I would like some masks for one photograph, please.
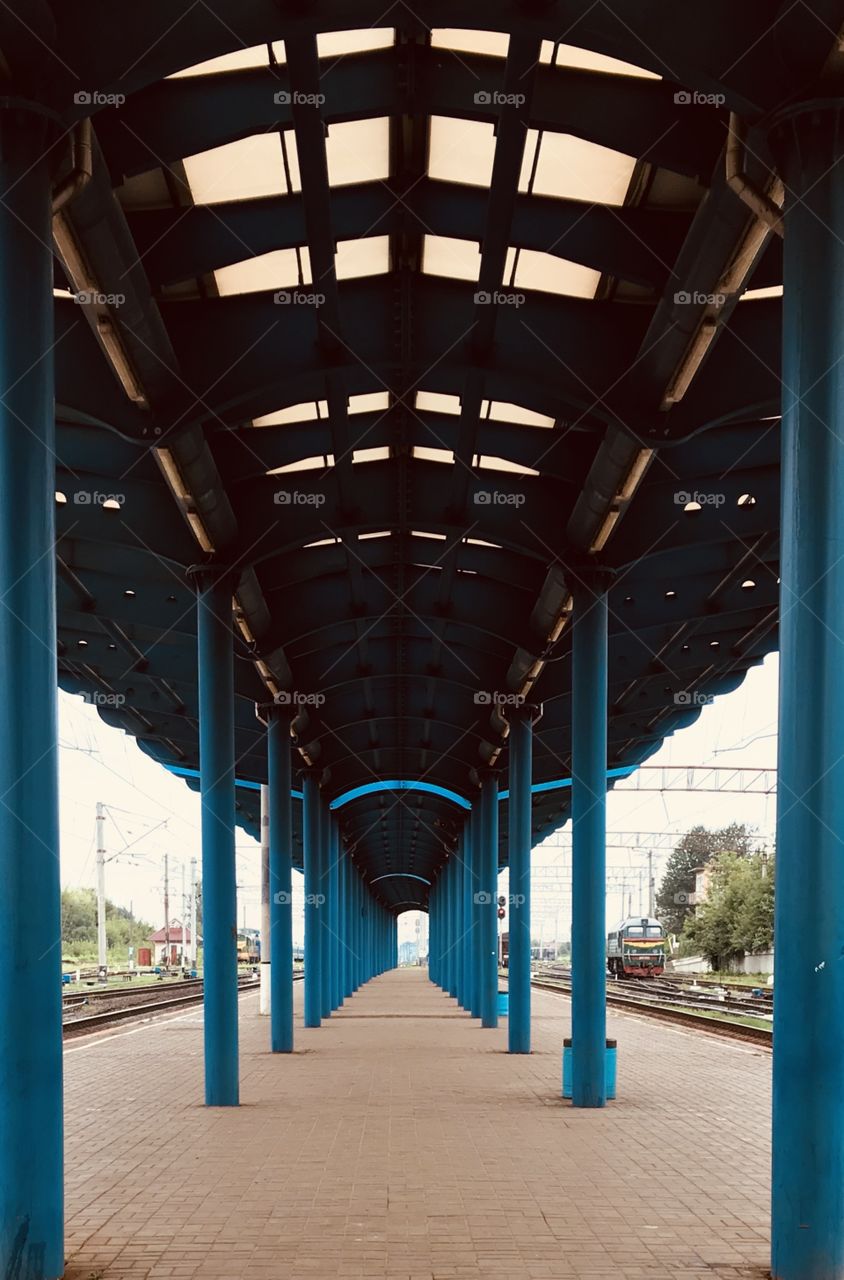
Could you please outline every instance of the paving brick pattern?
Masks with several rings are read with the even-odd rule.
[[[202,1104],[202,1023],[196,1012],[69,1046],[66,1055],[68,1225],[68,1280],[303,1280],[342,1277],[390,1277],[394,1280],[450,1280],[464,1277],[613,1280],[762,1277],[767,1267],[770,1054],[625,1015],[610,1020],[618,1043],[619,1099],[601,1112],[575,1110],[560,1098],[560,1046],[569,1029],[569,1001],[551,993],[534,993],[534,1054],[513,1059],[506,1054],[506,1028],[483,1030],[416,970],[400,970],[371,981],[318,1031],[298,1028],[296,1054],[272,1056],[254,995],[241,1000],[241,1108],[209,1111]]]

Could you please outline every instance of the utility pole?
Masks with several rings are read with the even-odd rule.
[[[270,944],[270,870],[269,866],[270,846],[269,819],[269,787],[262,784],[260,793],[261,801],[261,891],[259,1015],[270,1015],[270,965],[271,961]]]
[[[187,910],[186,881],[184,860],[181,864],[181,896],[182,900],[181,917],[181,935],[180,962],[183,970],[186,966]]]
[[[190,951],[192,968],[196,968],[198,955],[197,932],[197,861],[195,856],[191,857],[190,872]]]
[[[653,853],[650,849],[648,852],[648,916],[653,919],[655,911],[655,886],[653,870]]]
[[[169,967],[170,961],[170,925],[169,902],[169,869],[168,854],[164,853],[164,903],[165,925],[165,967]]]
[[[96,803],[96,831],[97,917],[98,965],[98,975],[101,981],[105,981],[107,977],[106,909],[105,890],[105,838],[104,834],[105,816],[104,805],[100,802]]]

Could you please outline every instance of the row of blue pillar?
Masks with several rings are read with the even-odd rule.
[[[397,964],[397,917],[372,895],[357,864],[341,849],[338,821],[320,792],[318,771],[310,769],[303,774],[305,929],[305,1027],[317,1027],[365,982]]]
[[[844,1275],[844,836],[844,646],[839,622],[844,586],[844,137],[839,102],[834,98],[792,106],[771,134],[785,184],[780,645],[781,667],[773,1094],[773,1280],[841,1280]],[[0,1274],[54,1280],[63,1273],[61,958],[56,699],[53,320],[51,236],[51,186],[45,120],[20,101],[0,112],[0,295],[5,302],[0,319],[0,650],[4,661],[0,715],[0,970],[6,975],[4,1016],[0,1021]],[[237,1102],[233,739],[231,669],[231,583],[205,578],[199,592],[207,1098],[213,1105]],[[606,681],[606,594],[592,582],[579,593],[573,635],[574,1008],[574,1102],[602,1105],[605,1025],[603,944]],[[432,975],[488,1026],[496,1022],[493,962],[495,875],[493,779],[486,779],[463,838],[432,891]],[[395,939],[356,874],[320,870],[322,853],[306,848],[312,886],[326,875],[329,901],[340,904],[340,929],[311,913],[308,965],[327,958],[328,992],[311,979],[311,1017],[395,958]],[[272,1029],[273,1048],[288,1048],[284,997]],[[287,853],[279,843],[273,861],[277,885],[287,886]],[[322,806],[311,797],[310,844],[324,821]],[[530,989],[510,992],[523,1019]],[[286,801],[276,792],[277,825],[286,829]],[[524,964],[524,938],[511,927],[519,964]],[[354,937],[358,964],[338,958]],[[284,913],[273,913],[273,928],[286,929]]]
[[[429,977],[487,1029],[498,1026],[498,871],[499,831],[497,774],[491,768],[482,774],[479,794],[466,821],[457,848],[445,862],[429,893]],[[524,705],[514,710],[510,719],[509,762],[509,983],[508,1048],[511,1053],[530,1053],[530,896],[532,709]]]

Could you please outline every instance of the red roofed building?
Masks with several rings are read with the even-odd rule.
[[[152,948],[152,959],[154,964],[161,964],[178,965],[181,961],[183,949],[183,930],[181,922],[175,919],[170,922],[169,931],[170,955],[168,960],[167,951],[167,939],[168,931],[163,927],[150,934],[148,940]],[[185,929],[184,945],[189,945],[191,941],[191,933],[189,927]],[[198,940],[201,946],[201,936]]]

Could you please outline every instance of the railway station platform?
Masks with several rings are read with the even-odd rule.
[[[628,1015],[610,1016],[610,1034],[618,1039],[619,1097],[603,1110],[574,1109],[560,1098],[561,1046],[570,1024],[570,1001],[553,993],[534,992],[534,1053],[508,1056],[506,1027],[483,1029],[417,970],[392,970],[366,984],[318,1029],[302,1029],[302,984],[296,984],[296,1051],[290,1056],[269,1053],[267,1020],[257,1016],[257,996],[240,999],[241,1106],[209,1109],[202,1104],[202,1012],[194,1011],[72,1044],[65,1051],[67,1143],[67,1280],[246,1280],[382,1276],[402,1280],[478,1277],[616,1280],[762,1277],[768,1268],[770,1053]]]

